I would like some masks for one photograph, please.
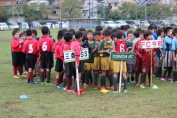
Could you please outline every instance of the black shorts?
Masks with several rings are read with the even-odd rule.
[[[21,62],[24,66],[26,59],[26,54],[25,53],[21,53]]]
[[[53,53],[51,52],[41,52],[41,61],[40,65],[41,69],[45,68],[50,69],[54,66],[53,55]]]
[[[37,59],[37,55],[30,54],[26,54],[26,58],[25,67],[34,69],[35,67],[35,66]]]
[[[56,62],[55,67],[55,71],[58,72],[62,72],[63,68],[63,61],[61,59],[57,59]]]
[[[22,66],[23,65],[21,61],[21,52],[12,52],[12,66]]]

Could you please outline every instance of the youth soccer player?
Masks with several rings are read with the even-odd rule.
[[[40,77],[41,81],[41,85],[51,85],[50,80],[50,71],[53,66],[53,57],[52,48],[54,44],[53,40],[49,37],[49,28],[45,26],[44,25],[41,29],[43,36],[39,39],[38,44],[38,51],[42,52],[41,53],[41,61],[40,66],[41,70]],[[46,83],[44,83],[44,70],[46,67],[47,73],[46,72],[47,81]]]
[[[99,31],[100,33],[100,39],[103,40],[104,40],[104,37],[102,33],[103,33],[103,27],[101,26],[96,26],[95,29],[95,31]]]
[[[98,53],[101,54],[102,58],[101,56],[101,68],[102,72],[101,76],[102,74],[101,79],[101,90],[104,90],[106,85],[106,75],[108,71],[108,76],[110,84],[109,88],[112,89],[114,89],[113,84],[112,76],[113,72],[112,73],[113,67],[113,62],[109,60],[110,54],[111,51],[113,50],[111,36],[111,31],[107,29],[103,31],[104,38],[105,39],[101,41],[100,44],[98,48]]]
[[[26,59],[25,64],[28,69],[28,77],[26,83],[36,84],[38,82],[34,82],[33,77],[33,70],[35,66],[37,58],[37,40],[32,38],[32,33],[31,29],[27,29],[29,30],[26,30],[27,40],[26,40],[22,50],[22,52],[26,54]]]

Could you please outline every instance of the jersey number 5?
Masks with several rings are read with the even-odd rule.
[[[29,44],[29,53],[32,53],[33,51],[33,44]]]
[[[44,42],[42,46],[42,50],[45,51],[47,50],[47,42]]]

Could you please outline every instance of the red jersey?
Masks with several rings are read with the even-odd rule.
[[[22,50],[22,45],[24,44],[21,44],[19,39],[12,39],[11,44],[11,48],[13,52],[21,52]]]
[[[55,48],[55,58],[57,59],[61,59],[63,62],[64,59],[62,54],[63,52],[63,48],[62,50],[63,46],[63,43],[61,43],[59,42],[57,46]]]
[[[38,55],[37,46],[38,43],[36,39],[32,39],[32,37],[29,37],[25,42],[23,46],[22,52],[26,54],[29,54]]]
[[[71,44],[71,50],[75,50],[75,55],[77,64],[79,64],[79,60],[81,48],[80,40],[79,42],[76,38]]]
[[[104,37],[101,33],[100,38],[102,40],[104,40]]]
[[[127,47],[126,44],[126,40],[118,40],[117,38],[116,43],[116,47],[115,48],[116,52],[126,52]]]
[[[55,52],[55,49],[58,44],[59,44],[59,41],[56,41],[53,46],[52,49],[53,52]]]
[[[43,35],[42,38],[39,39],[38,44],[38,49],[37,47],[38,51],[43,52],[47,51],[48,52],[52,52],[52,50],[54,43],[52,39],[53,38],[51,38],[47,35]]]
[[[154,52],[158,50],[159,49],[152,49],[152,57],[151,55],[151,49],[139,49],[139,53],[141,54],[142,64],[143,65],[150,65],[151,59],[152,58],[152,65],[154,65]],[[147,40],[146,38],[145,40]]]
[[[140,54],[139,51],[140,51],[139,47],[141,44],[142,39],[141,39],[137,41],[136,44],[134,51],[136,54],[136,60],[141,60],[141,58],[139,54]]]

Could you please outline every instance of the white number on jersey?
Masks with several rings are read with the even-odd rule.
[[[47,50],[47,42],[44,42],[42,46],[42,50],[45,51]]]
[[[33,44],[29,44],[29,53],[32,53],[33,51]]]
[[[120,52],[125,52],[124,47],[124,45],[122,44],[120,44]]]

